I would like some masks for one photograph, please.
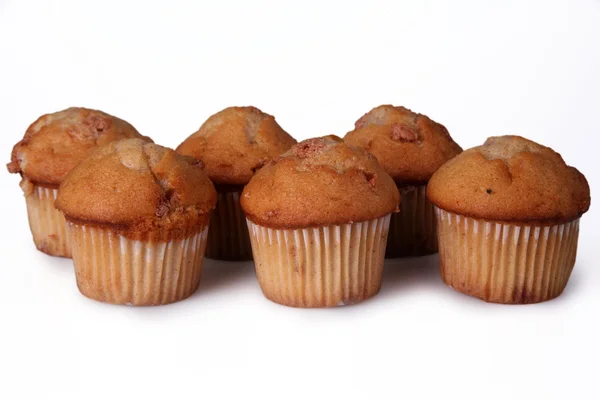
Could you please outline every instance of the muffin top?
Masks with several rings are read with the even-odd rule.
[[[399,193],[394,182],[373,156],[362,149],[349,146],[336,136],[326,136],[302,141],[272,162],[263,167],[252,179],[244,189],[241,199],[241,205],[248,218],[259,225],[282,229],[291,229],[359,222],[375,219],[395,211],[399,203]]]
[[[137,238],[146,233],[159,230],[170,238],[177,236],[184,236],[191,229],[202,229],[208,222],[209,217],[216,204],[216,192],[213,185],[202,168],[202,163],[194,158],[179,155],[175,151],[138,139],[129,139],[110,143],[99,148],[70,172],[60,186],[55,204],[56,208],[62,211],[68,220],[95,225],[106,225],[124,235]]]
[[[298,142],[280,127],[273,116],[267,114],[254,107],[229,107],[211,116],[200,128],[177,147],[176,151],[181,154],[192,156],[203,161],[206,170],[211,180],[216,184],[231,185],[246,185],[257,170],[274,158],[286,151],[292,146]]]
[[[14,146],[10,163],[6,165],[10,173],[20,173],[29,180],[37,184],[56,188],[63,180],[70,170],[85,158],[94,147],[113,141],[128,138],[143,138],[151,140],[139,134],[135,128],[125,121],[100,111],[73,107],[65,110],[39,117],[27,130],[23,139]]]
[[[573,220],[588,210],[590,205],[590,189],[584,176],[576,169],[567,165],[559,154],[547,147],[518,136],[489,137],[483,145],[468,149],[442,166],[432,177],[428,186],[428,198],[437,206],[448,211],[477,218],[504,221],[537,221],[544,222]]]
[[[391,105],[382,105],[371,110],[356,121],[354,130],[347,133],[344,139],[350,145],[363,148],[373,154],[392,178],[399,184],[421,184],[426,183],[441,165],[461,152],[461,147],[453,141],[445,127],[424,115],[415,113],[404,107],[395,107]]]

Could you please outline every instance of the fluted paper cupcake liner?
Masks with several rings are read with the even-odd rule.
[[[446,284],[459,291],[479,298],[489,302],[518,304],[541,302],[555,298],[563,292],[575,264],[579,227],[579,218],[570,222],[548,226],[538,225],[524,225],[486,221],[462,216],[436,208],[439,240],[439,254],[442,278]]]
[[[26,194],[26,200],[29,223],[34,242],[38,250],[53,256],[71,257],[71,250],[68,235],[66,229],[66,222],[64,217],[61,212],[54,207],[54,203],[57,193],[57,189],[33,185],[32,191]]]
[[[380,290],[390,215],[381,218],[364,222],[333,226],[302,229],[273,229],[257,225],[248,220],[248,224],[258,280],[264,295],[269,299],[280,304],[297,307],[328,307],[356,303],[375,295]]]
[[[211,215],[210,230],[209,229],[206,257],[213,259],[239,261],[252,259],[252,250],[244,213],[243,212],[240,205],[240,192],[219,192],[216,208]]]
[[[437,252],[437,246],[436,221],[433,204],[427,198],[426,193],[427,185],[408,187],[400,188],[402,195],[400,208],[400,212],[392,214],[389,231],[386,257],[391,258],[395,257],[416,256],[430,254]]]
[[[115,304],[142,305],[155,305],[172,303],[188,297],[195,292],[198,287],[200,280],[208,228],[187,238],[168,242],[156,242],[132,240],[114,233],[111,230],[66,222],[71,239],[77,284],[81,293],[92,299]]]

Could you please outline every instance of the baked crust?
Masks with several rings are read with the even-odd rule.
[[[96,147],[113,141],[128,138],[145,138],[148,142],[152,140],[141,135],[132,125],[125,121],[101,111],[83,108],[72,107],[65,110],[41,116],[28,128],[22,140],[14,146],[11,157],[11,161],[7,166],[10,173],[20,173],[35,184],[46,187],[55,188],[59,185],[71,169],[81,162]]]
[[[200,128],[177,147],[176,151],[181,154],[192,156],[203,161],[208,175],[215,184],[234,185],[246,185],[258,169],[296,144],[296,140],[280,127],[273,116],[267,114],[254,107],[229,107],[211,116]]]
[[[342,139],[334,136],[325,136],[300,142],[287,152],[259,170],[242,192],[241,207],[251,221],[262,226],[280,229],[292,229],[343,224],[370,220],[378,218],[397,210],[400,196],[395,183],[379,164],[375,158],[363,149],[352,147],[344,143]]]
[[[567,165],[559,154],[549,148],[519,136],[489,137],[483,145],[469,149],[445,164],[435,173],[429,182],[427,195],[431,202],[442,209],[461,215],[495,221],[522,222],[546,224],[568,221],[578,218],[590,208],[590,190],[586,179],[578,170]]]
[[[177,239],[199,231],[208,224],[210,213],[216,206],[216,190],[202,169],[202,163],[190,157],[182,156],[169,149],[138,139],[128,139],[110,143],[97,149],[85,160],[72,170],[60,186],[55,204],[56,208],[63,212],[67,220],[78,224],[98,226],[111,229],[132,239],[161,241]]]
[[[350,145],[363,148],[373,154],[388,173],[398,184],[407,184],[418,185],[426,183],[439,167],[462,151],[461,147],[453,141],[445,127],[424,115],[413,112],[405,107],[388,105],[381,105],[371,110],[356,121],[354,130],[347,133],[343,140]]]

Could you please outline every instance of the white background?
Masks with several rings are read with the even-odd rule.
[[[299,139],[331,133],[343,135],[364,112],[381,103],[403,104],[444,124],[464,148],[482,143],[487,136],[516,133],[554,148],[586,175],[593,190],[600,185],[598,153],[600,125],[600,0],[471,2],[429,1],[385,2],[237,2],[229,1],[85,2],[0,0],[0,149],[7,163],[13,146],[39,115],[76,105],[101,109],[126,119],[159,143],[173,148],[215,111],[231,105],[254,105],[275,116],[281,125]],[[207,261],[200,289],[191,299],[165,307],[139,308],[106,305],[86,299],[78,293],[70,260],[52,258],[34,250],[17,176],[1,173],[2,203],[0,282],[0,399],[95,398],[321,398],[600,399],[600,318],[599,215],[594,203],[582,221],[577,264],[565,293],[555,301],[531,306],[494,306],[457,293],[442,285],[437,269],[437,257],[388,261],[380,295],[359,305],[327,310],[299,310],[276,305],[263,298],[251,265]]]

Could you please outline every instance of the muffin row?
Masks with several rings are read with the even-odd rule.
[[[484,145],[462,152],[444,126],[405,107],[378,106],[360,118],[343,140],[334,135],[297,142],[270,116],[253,107],[230,107],[212,116],[174,151],[154,144],[126,122],[97,110],[73,108],[38,118],[14,148],[8,170],[21,175],[35,247],[51,255],[73,257],[79,290],[86,296],[110,303],[142,305],[165,304],[186,298],[196,290],[200,280],[203,257],[230,260],[254,259],[258,281],[266,297],[281,304],[299,307],[326,307],[359,302],[376,294],[380,289],[384,258],[435,253],[439,242],[442,279],[451,287],[487,301],[506,303],[533,303],[554,298],[563,291],[575,262],[579,219],[591,204],[587,180],[551,149],[517,136],[490,138]]]

